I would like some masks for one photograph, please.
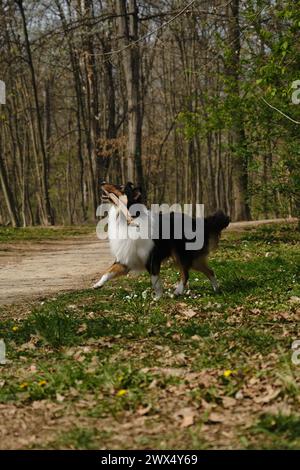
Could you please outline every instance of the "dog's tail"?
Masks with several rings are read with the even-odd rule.
[[[217,233],[219,233],[230,224],[230,217],[225,214],[222,210],[218,210],[217,212],[210,216],[209,216],[205,219],[206,221],[207,226],[210,231]]]

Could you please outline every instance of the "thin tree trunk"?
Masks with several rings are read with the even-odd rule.
[[[83,61],[86,77],[87,101],[86,105],[88,129],[88,148],[92,166],[91,179],[93,203],[95,214],[99,200],[98,188],[100,188],[99,184],[99,180],[101,177],[101,169],[99,149],[100,130],[99,125],[99,118],[98,89],[97,72],[94,52],[94,48],[92,36],[89,33],[89,27],[84,27],[82,40],[83,56]],[[93,18],[93,8],[91,0],[78,0],[78,3],[81,16],[83,20]]]
[[[5,201],[9,215],[11,223],[13,227],[17,227],[20,225],[16,205],[16,203],[14,199],[13,194],[10,188],[11,188],[9,183],[5,165],[2,155],[1,140],[1,135],[0,138],[0,178],[1,186],[4,196]]]
[[[65,14],[59,0],[56,0],[56,4],[62,24],[65,36],[67,39],[68,48],[72,71],[75,89],[76,105],[76,114],[77,136],[77,156],[79,163],[80,173],[79,177],[80,185],[81,207],[83,219],[84,223],[87,219],[87,201],[84,165],[84,159],[82,153],[82,137],[81,114],[84,115],[81,89],[82,89],[80,81],[79,64],[74,49],[72,39],[69,34]]]
[[[227,65],[227,75],[229,87],[230,99],[233,100],[232,109],[232,126],[231,130],[232,144],[232,193],[233,207],[232,213],[234,220],[250,220],[250,209],[247,198],[248,182],[247,155],[247,144],[243,119],[243,112],[241,108],[240,97],[239,77],[240,57],[240,36],[239,13],[239,0],[232,0],[228,7],[228,15],[229,23],[228,28],[229,54]]]
[[[138,9],[136,0],[129,0],[128,5],[129,12],[127,9],[126,0],[117,0],[116,5],[118,17],[118,26],[122,51],[123,66],[126,84],[128,107],[128,120],[127,173],[128,179],[133,181],[135,170],[139,184],[144,185],[144,180],[142,162],[142,119],[141,106],[140,83],[140,55],[139,44],[136,42],[138,38]]]
[[[21,14],[22,20],[23,31],[25,39],[25,44],[31,76],[34,99],[36,111],[37,123],[38,134],[40,146],[42,157],[42,176],[41,180],[42,184],[42,198],[45,211],[45,216],[44,223],[47,225],[54,225],[54,219],[50,201],[48,186],[47,158],[43,135],[41,115],[39,102],[38,98],[38,94],[35,71],[32,57],[30,43],[28,35],[26,19],[25,13],[23,5],[23,0],[16,0]]]

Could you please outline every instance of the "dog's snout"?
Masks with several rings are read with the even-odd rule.
[[[105,180],[101,180],[100,185],[100,193],[101,201],[103,202],[107,202],[109,200],[107,191],[106,191],[104,187],[105,185],[106,184],[107,184]]]

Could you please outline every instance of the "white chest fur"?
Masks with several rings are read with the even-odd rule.
[[[131,270],[139,271],[144,270],[151,251],[154,247],[154,243],[148,235],[149,220],[150,214],[148,211],[143,212],[139,217],[135,218],[135,225],[128,225],[124,216],[118,213],[118,211],[114,205],[109,211],[108,224],[108,232],[110,247],[111,251],[117,262],[125,265]]]

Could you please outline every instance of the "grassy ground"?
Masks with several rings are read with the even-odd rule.
[[[0,227],[0,243],[14,243],[31,241],[36,242],[41,242],[45,240],[59,240],[82,235],[86,235],[91,234],[95,232],[95,226],[91,225],[81,226],[66,226],[44,227],[37,226],[33,227],[18,228],[6,227]]]
[[[2,308],[2,318],[12,318],[0,322],[0,337],[6,338],[8,363],[0,368],[0,440],[2,448],[70,448],[74,449],[114,448],[205,449],[228,448],[291,449],[300,448],[300,367],[292,364],[292,342],[300,338],[299,326],[300,312],[299,272],[299,233],[291,226],[267,226],[242,233],[227,233],[211,263],[220,281],[222,294],[214,295],[208,282],[199,273],[193,273],[189,291],[181,298],[175,300],[169,296],[178,277],[176,270],[167,265],[163,272],[167,294],[158,302],[152,301],[148,276],[131,277],[111,284],[99,291],[88,290],[59,296],[28,308],[27,314],[20,319],[16,307]]]

